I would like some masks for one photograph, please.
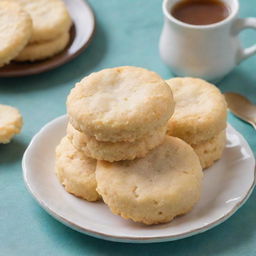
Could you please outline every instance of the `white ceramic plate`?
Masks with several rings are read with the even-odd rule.
[[[231,216],[247,200],[253,189],[255,180],[255,160],[252,151],[242,136],[233,128],[229,125],[227,129],[227,142],[223,157],[212,167],[205,171],[202,196],[199,202],[190,213],[178,218],[167,224],[151,226],[147,226],[123,219],[112,214],[103,202],[92,203],[76,198],[65,191],[56,178],[54,171],[54,151],[61,138],[65,135],[65,130],[67,123],[67,117],[63,116],[54,120],[41,129],[31,142],[24,155],[22,162],[25,182],[29,190],[42,207],[55,218],[71,228],[81,232],[95,237],[113,241],[141,243],[170,241],[183,238],[203,232],[221,223]]]

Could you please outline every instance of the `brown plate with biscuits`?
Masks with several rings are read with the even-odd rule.
[[[13,61],[9,64],[1,68],[0,69],[0,77],[17,77],[37,74],[53,69],[66,63],[70,61],[76,57],[84,51],[87,47],[91,41],[94,34],[95,28],[95,18],[93,12],[90,7],[88,3],[82,0],[63,0],[72,19],[73,24],[69,32],[70,36],[69,43],[62,52],[50,58],[43,60],[32,62],[27,61],[25,62],[19,62]]]

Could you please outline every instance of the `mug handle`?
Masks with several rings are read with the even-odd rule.
[[[238,19],[236,25],[236,30],[239,34],[242,30],[249,28],[254,29],[256,30],[256,18],[249,17],[251,18]],[[238,56],[237,62],[239,63],[244,60],[256,54],[256,44],[253,45],[253,46],[243,49],[241,47],[239,55]]]

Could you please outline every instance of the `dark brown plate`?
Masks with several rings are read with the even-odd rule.
[[[33,62],[25,62],[21,63],[17,62],[12,62],[0,69],[0,77],[16,77],[37,74],[44,72],[57,67],[66,63],[74,58],[80,54],[89,44],[91,40],[94,33],[95,27],[95,20],[93,12],[90,7],[85,1],[81,0],[64,0],[67,7],[72,18],[74,24],[70,31],[71,37],[69,44],[63,52],[49,59],[43,61]]]

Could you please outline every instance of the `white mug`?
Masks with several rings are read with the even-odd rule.
[[[242,19],[238,18],[239,4],[238,0],[221,0],[230,10],[228,17],[222,21],[208,25],[191,25],[180,21],[173,17],[170,12],[171,8],[180,0],[163,0],[163,11],[165,18],[164,25],[160,40],[160,54],[162,59],[171,69],[176,75],[198,77],[211,81],[219,80],[229,73],[237,64],[256,53],[256,45],[243,49],[238,36],[241,30],[248,28],[256,29],[256,18],[248,18]]]

